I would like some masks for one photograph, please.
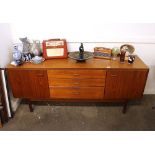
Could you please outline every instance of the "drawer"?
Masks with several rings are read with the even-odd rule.
[[[86,86],[84,87],[89,86],[105,86],[105,78],[101,79],[76,79],[78,78],[72,79],[54,79],[50,78],[49,81],[49,86],[64,86],[68,87],[79,86],[83,87]]]
[[[102,78],[106,76],[106,71],[104,70],[48,70],[48,76],[49,80],[51,78]]]
[[[54,88],[50,88],[50,97],[54,99],[54,98],[57,99],[103,99],[104,95],[104,87],[87,87],[77,88],[79,87],[75,88],[61,87],[52,87]]]

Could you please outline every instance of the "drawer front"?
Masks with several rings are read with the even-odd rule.
[[[84,87],[89,86],[105,86],[105,78],[101,79],[76,79],[78,78],[72,79],[53,79],[55,78],[51,79],[50,77],[49,82],[49,86],[63,86],[70,87],[79,86],[83,87],[86,86]]]
[[[52,87],[54,88],[50,88],[50,97],[53,99],[103,99],[104,95],[104,87],[90,87],[92,88],[88,87],[78,88],[79,87],[75,88],[59,87]]]
[[[104,70],[48,70],[48,76],[49,80],[51,78],[92,78],[90,79],[95,78],[102,78],[106,76],[106,71]]]

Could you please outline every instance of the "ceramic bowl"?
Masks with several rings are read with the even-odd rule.
[[[31,61],[31,62],[35,64],[39,64],[43,62],[45,59],[44,58],[39,56],[36,56],[32,58]]]

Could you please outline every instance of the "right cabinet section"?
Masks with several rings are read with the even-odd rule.
[[[107,72],[105,90],[105,98],[108,99],[134,99],[142,97],[145,86],[148,73],[148,70],[108,70]]]

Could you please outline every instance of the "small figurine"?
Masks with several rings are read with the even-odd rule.
[[[22,53],[22,60],[26,62],[29,62],[34,56],[34,54],[32,53]]]
[[[13,55],[13,61],[11,63],[12,65],[17,66],[21,65],[23,63],[22,58],[22,53],[19,49],[18,51],[18,46],[14,46]]]
[[[79,48],[79,51],[82,52],[84,52],[84,47],[82,42]]]
[[[79,53],[80,51],[79,55],[80,59],[83,59],[84,51],[83,43],[82,42],[79,48]]]

